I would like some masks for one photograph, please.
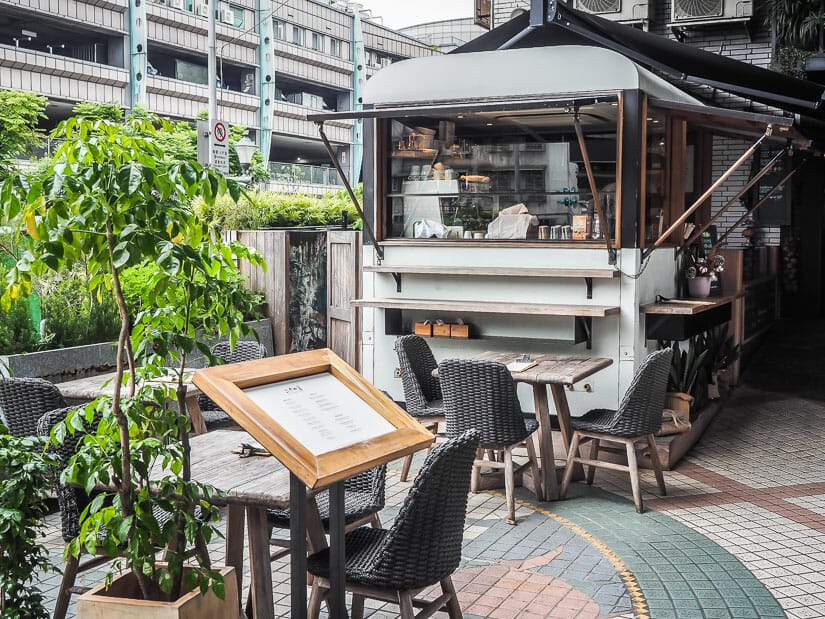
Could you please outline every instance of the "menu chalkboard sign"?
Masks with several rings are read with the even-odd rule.
[[[762,226],[778,226],[790,224],[791,204],[791,183],[787,182],[773,193],[753,214],[753,218],[756,224]],[[764,198],[789,172],[791,161],[790,157],[783,157],[765,176],[761,178],[751,195],[751,206]],[[779,153],[779,149],[763,149],[754,156],[752,169],[754,175],[764,165]]]

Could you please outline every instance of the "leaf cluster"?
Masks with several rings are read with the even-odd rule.
[[[49,615],[40,586],[38,573],[55,571],[46,549],[39,540],[44,534],[44,517],[48,511],[47,490],[54,460],[43,452],[43,441],[34,437],[16,437],[9,434],[7,429],[0,423],[0,537],[3,541],[0,551],[0,616],[11,619],[47,619]]]
[[[47,102],[46,98],[35,93],[9,90],[0,90],[0,179],[6,175],[4,168],[13,157],[23,154],[41,143],[43,135],[37,126],[40,119],[45,118],[44,112]]]
[[[352,228],[361,229],[362,222],[346,191],[342,190],[337,192],[330,192],[320,197],[298,194],[287,194],[267,191],[244,194],[236,204],[225,198],[217,200],[211,206],[199,200],[193,205],[196,211],[210,226],[219,231],[234,229],[254,229],[282,227],[337,226],[341,224],[342,212],[346,212],[349,224]],[[359,185],[355,191],[359,202],[363,204],[363,186]]]

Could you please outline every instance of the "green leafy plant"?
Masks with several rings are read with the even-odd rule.
[[[246,194],[235,204],[225,197],[210,204],[197,200],[195,206],[196,212],[211,226],[219,231],[234,229],[254,229],[274,227],[292,227],[340,225],[342,212],[346,212],[350,227],[360,229],[362,222],[346,191],[326,193],[321,198],[300,194],[286,194],[269,191],[250,193]],[[360,184],[355,190],[358,200],[363,201],[363,188]]]
[[[26,153],[32,148],[37,146],[42,142],[43,134],[38,128],[38,122],[45,117],[44,112],[47,101],[45,97],[33,93],[9,90],[0,90],[0,180],[9,172],[4,170],[12,158]]]
[[[236,264],[241,259],[262,266],[261,255],[237,243],[223,244],[193,212],[189,203],[198,195],[207,206],[227,191],[235,201],[242,195],[238,184],[188,161],[171,162],[158,145],[157,135],[172,128],[160,119],[144,113],[121,122],[71,118],[58,126],[53,135],[64,140],[42,177],[27,178],[18,174],[0,184],[0,199],[7,205],[5,214],[24,249],[10,272],[1,300],[4,306],[30,292],[33,277],[83,264],[88,272],[88,291],[99,300],[113,295],[120,320],[114,393],[76,411],[52,429],[52,441],[59,443],[66,435],[94,423],[96,432],[84,436],[62,479],[83,486],[88,492],[101,485],[115,490],[97,495],[81,515],[80,534],[66,549],[77,557],[82,548],[93,554],[123,555],[145,599],[175,600],[183,589],[213,590],[223,596],[222,577],[199,557],[197,566],[183,570],[185,556],[198,538],[207,542],[217,533],[213,522],[218,513],[209,501],[216,490],[189,480],[186,447],[188,418],[182,414],[185,390],[182,377],[187,355],[196,348],[208,354],[208,344],[198,334],[199,328],[216,335],[228,334],[233,345],[245,330],[242,317],[250,296],[242,291]],[[138,285],[143,304],[134,315],[126,304],[122,278],[124,270],[151,262],[157,271]],[[165,373],[167,357],[176,363],[177,381],[174,388],[153,386],[144,381]],[[154,506],[171,515],[165,525],[157,522]],[[154,464],[161,463],[167,474],[149,479]],[[156,550],[166,546],[166,566],[156,562]],[[169,398],[177,400],[177,410],[166,405]]]
[[[0,548],[0,616],[10,619],[47,619],[49,615],[41,588],[38,574],[56,571],[49,558],[48,551],[39,540],[44,534],[44,517],[48,511],[47,494],[50,466],[54,464],[50,456],[44,454],[43,441],[34,437],[16,437],[9,434],[7,428],[0,423],[0,539],[4,540]]]
[[[701,382],[708,359],[709,353],[705,346],[704,339],[700,334],[689,339],[686,351],[682,349],[680,342],[676,341],[659,341],[659,349],[673,348],[673,353],[667,391],[688,393],[698,400],[702,400],[700,390]]]

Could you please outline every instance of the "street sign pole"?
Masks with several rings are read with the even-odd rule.
[[[208,90],[209,100],[208,107],[208,126],[210,131],[209,140],[210,147],[208,150],[209,154],[208,165],[214,168],[215,163],[214,152],[214,130],[215,124],[218,120],[217,105],[217,74],[216,51],[216,10],[218,6],[218,0],[207,0],[208,8]]]

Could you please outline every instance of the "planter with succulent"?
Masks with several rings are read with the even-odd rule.
[[[730,389],[732,381],[730,366],[738,360],[741,348],[739,344],[734,344],[734,339],[732,335],[728,335],[728,323],[710,329],[704,334],[705,346],[708,353],[707,371],[708,379],[708,398],[713,399],[721,398],[721,393]]]
[[[30,292],[32,276],[81,264],[89,272],[89,293],[99,298],[113,294],[119,312],[120,326],[114,394],[73,412],[50,432],[54,443],[92,423],[95,432],[84,435],[62,478],[97,494],[80,516],[80,534],[66,548],[74,557],[83,552],[121,557],[135,586],[123,588],[137,595],[134,603],[144,609],[154,606],[175,609],[190,591],[197,597],[226,598],[224,611],[210,611],[210,616],[237,616],[236,601],[225,595],[224,580],[235,580],[208,564],[208,557],[199,554],[196,562],[187,563],[192,547],[217,535],[214,523],[219,514],[209,500],[217,491],[189,479],[187,445],[188,418],[182,414],[186,388],[182,376],[188,354],[197,348],[208,355],[208,343],[198,340],[198,329],[217,335],[228,334],[233,343],[243,331],[243,315],[251,299],[242,289],[235,261],[242,259],[261,265],[260,255],[239,244],[224,244],[193,214],[190,203],[198,194],[208,203],[227,190],[237,200],[240,186],[189,161],[169,161],[157,144],[158,132],[169,130],[165,122],[144,113],[120,122],[68,119],[51,136],[64,140],[48,166],[37,177],[11,176],[0,187],[5,216],[25,248],[10,273],[2,298],[4,305]],[[157,267],[140,292],[144,303],[135,315],[125,304],[121,278],[124,269],[148,261]],[[145,380],[167,372],[166,358],[175,362],[178,381],[171,387],[150,386]],[[122,590],[116,586],[100,597],[112,599]],[[149,475],[156,464],[167,472],[160,477]],[[134,614],[127,600],[119,599],[118,606]],[[166,548],[164,564],[156,559],[157,551]],[[79,604],[80,617],[91,608]]]
[[[681,342],[659,341],[659,348],[671,347],[673,351],[672,363],[669,377],[667,399],[665,407],[678,413],[682,420],[691,421],[696,412],[702,408],[707,400],[707,385],[708,381],[706,367],[709,354],[705,346],[704,336],[700,334],[691,338],[687,342],[687,348],[683,350]]]

